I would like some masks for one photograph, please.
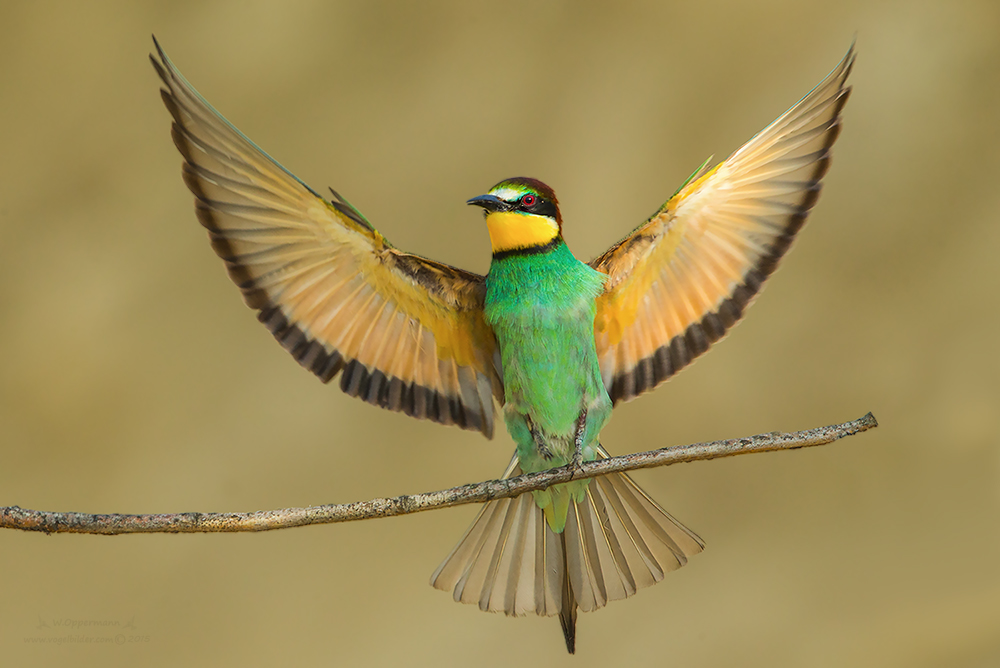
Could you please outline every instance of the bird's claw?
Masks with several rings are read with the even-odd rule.
[[[546,444],[541,434],[538,430],[529,416],[525,416],[530,433],[535,443],[537,451],[542,458],[546,460],[550,460],[553,458],[553,454]]]
[[[574,453],[571,461],[568,465],[575,473],[583,473],[583,442],[586,426],[587,411],[585,408],[578,417],[576,430],[574,438]]]

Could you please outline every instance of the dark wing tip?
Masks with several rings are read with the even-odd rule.
[[[386,374],[378,369],[372,369],[358,360],[343,357],[339,351],[330,349],[308,335],[305,331],[287,319],[278,306],[270,304],[261,304],[258,320],[267,327],[274,337],[302,366],[316,375],[327,384],[340,373],[339,388],[346,394],[378,407],[446,425],[455,425],[467,430],[478,431],[488,438],[493,437],[493,419],[461,401],[460,397],[448,396],[433,389]],[[491,405],[484,410],[492,410]]]
[[[160,62],[165,67],[169,67],[170,61],[155,35],[156,34],[151,35],[151,36],[156,52],[157,56],[155,56],[151,53],[150,58],[160,74],[161,78],[166,79],[160,67]],[[159,62],[156,60],[158,55]]]

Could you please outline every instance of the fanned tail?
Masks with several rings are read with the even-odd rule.
[[[574,653],[576,610],[591,611],[660,581],[665,573],[683,566],[689,557],[703,550],[704,542],[655,503],[626,474],[613,474],[592,479],[583,502],[571,502],[565,530],[560,535],[553,532],[530,494],[488,502],[470,528],[430,579],[433,587],[452,592],[456,602],[475,603],[484,611],[521,615],[533,613],[543,616],[559,615],[569,652]],[[505,478],[522,474],[515,457],[505,474]]]

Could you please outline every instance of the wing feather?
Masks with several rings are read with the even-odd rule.
[[[853,46],[838,66],[811,92],[713,170],[700,171],[650,219],[590,265],[608,275],[604,292],[598,299],[594,335],[603,379],[614,403],[630,399],[658,385],[708,349],[738,321],[786,251],[816,201],[829,164],[830,150],[840,131],[840,114],[851,90],[845,83],[854,62]]]
[[[395,250],[354,207],[335,192],[332,202],[323,198],[264,153],[211,107],[187,82],[156,43],[157,55],[150,58],[165,87],[160,94],[174,120],[171,137],[184,159],[183,180],[195,197],[197,216],[248,306],[259,311],[258,318],[297,361],[327,383],[341,373],[340,389],[370,403],[413,416],[480,431],[490,438],[494,428],[494,398],[503,401],[503,387],[496,361],[496,341],[482,314],[485,291],[483,277]]]

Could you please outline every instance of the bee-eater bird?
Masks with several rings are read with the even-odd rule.
[[[485,277],[397,250],[350,203],[335,192],[328,201],[273,160],[220,115],[190,86],[158,45],[151,59],[165,87],[161,97],[173,118],[172,137],[184,159],[183,179],[195,196],[197,216],[248,306],[298,362],[328,383],[339,373],[341,389],[374,405],[493,436],[496,401],[517,449],[505,477],[608,457],[598,438],[615,405],[656,387],[718,341],[738,321],[786,251],[816,201],[841,124],[840,113],[851,91],[845,84],[853,63],[853,48],[822,83],[717,167],[698,170],[653,216],[589,264],[577,260],[564,243],[559,205],[552,188],[533,178],[508,178],[467,203],[483,209],[494,256]],[[623,473],[562,484],[515,498],[490,501],[432,578],[432,584],[485,611],[559,616],[569,652],[574,652],[577,610],[591,611],[655,583],[704,548],[701,540],[664,511]]]

